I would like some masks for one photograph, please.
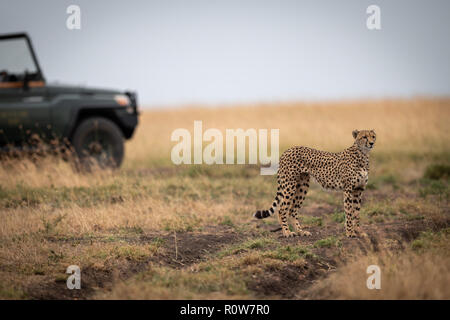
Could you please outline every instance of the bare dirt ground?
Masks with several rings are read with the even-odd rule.
[[[175,269],[187,268],[191,265],[205,260],[209,255],[218,251],[226,245],[238,242],[241,236],[233,231],[230,227],[207,226],[205,231],[200,233],[196,232],[182,232],[177,234],[164,232],[143,235],[138,238],[122,239],[124,242],[144,244],[151,243],[156,239],[164,243],[162,252],[142,261],[124,261],[117,265],[111,265],[105,270],[97,270],[93,268],[89,268],[83,269],[83,290],[67,290],[65,281],[56,281],[50,277],[47,279],[41,279],[27,288],[27,292],[30,297],[34,299],[90,299],[97,290],[107,290],[111,288],[115,281],[125,280],[138,273],[145,270],[148,266],[151,263]],[[81,241],[92,241],[92,239],[88,240],[80,239],[64,239],[62,241],[70,243],[78,243]],[[61,241],[49,238],[50,241]]]

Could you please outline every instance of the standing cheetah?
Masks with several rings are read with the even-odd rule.
[[[369,151],[373,148],[376,138],[375,130],[354,130],[352,134],[355,140],[353,145],[341,152],[335,153],[320,151],[306,147],[293,147],[284,152],[280,158],[277,180],[278,184],[277,194],[270,210],[257,211],[254,215],[255,218],[262,219],[273,215],[279,207],[278,218],[282,228],[283,236],[288,237],[297,235],[310,236],[309,232],[302,230],[297,214],[304,200],[309,187],[309,183],[311,175],[324,189],[344,190],[344,208],[346,216],[345,228],[347,237],[355,237],[363,234],[360,229],[359,222],[359,215],[362,194],[368,181],[369,165]],[[288,213],[294,220],[295,232],[290,231],[287,223]]]

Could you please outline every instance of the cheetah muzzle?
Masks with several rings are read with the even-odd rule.
[[[262,219],[274,215],[278,210],[278,217],[284,237],[291,237],[296,235],[305,236],[312,235],[307,231],[302,230],[298,217],[298,213],[305,198],[308,190],[311,176],[325,189],[342,190],[344,195],[345,225],[346,237],[366,236],[360,229],[360,211],[362,194],[368,182],[369,168],[369,152],[373,148],[376,138],[375,130],[353,130],[352,135],[355,140],[352,146],[339,153],[321,151],[306,147],[293,147],[284,152],[280,158],[277,180],[278,184],[277,193],[271,208],[267,210],[258,211],[254,214],[255,218]],[[288,215],[293,219],[295,232],[290,232],[288,224]]]

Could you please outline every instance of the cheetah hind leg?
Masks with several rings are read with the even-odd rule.
[[[298,214],[305,198],[309,187],[310,176],[306,173],[302,173],[297,180],[296,188],[295,193],[292,204],[290,210],[290,215],[294,222],[294,227],[297,235],[302,236],[311,236],[311,233],[302,229],[299,219]]]
[[[290,208],[291,204],[290,200],[285,201],[287,202],[283,202],[278,213],[279,222],[280,222],[282,230],[283,236],[288,238],[296,236],[296,233],[289,230],[288,219],[288,211]]]

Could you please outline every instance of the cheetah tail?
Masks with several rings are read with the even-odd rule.
[[[277,194],[271,208],[268,210],[258,210],[253,216],[258,219],[263,219],[273,215],[277,210],[279,206],[280,202],[283,197],[282,193],[277,193]]]

